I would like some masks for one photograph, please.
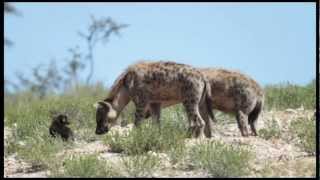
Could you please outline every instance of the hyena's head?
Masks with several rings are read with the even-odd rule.
[[[95,133],[99,135],[107,133],[111,127],[112,126],[115,124],[117,116],[117,113],[112,106],[111,103],[104,101],[100,101],[93,105],[96,107],[96,122],[97,124]]]

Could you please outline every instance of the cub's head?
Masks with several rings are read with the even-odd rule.
[[[67,116],[63,114],[60,114],[53,117],[53,122],[55,122],[56,123],[64,126],[65,125],[69,125],[70,123]]]

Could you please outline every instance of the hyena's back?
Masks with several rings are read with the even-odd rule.
[[[255,109],[257,110],[259,103],[261,103],[260,108],[262,108],[264,96],[263,90],[256,81],[246,75],[239,72],[222,69],[217,69],[211,68],[209,69],[202,69],[201,71],[205,76],[208,80],[211,86],[211,92],[213,104],[213,108],[220,110],[224,112],[236,112],[239,110],[248,115]]]
[[[131,89],[130,87],[138,88],[143,90],[149,97],[151,101],[165,102],[167,103],[172,101],[181,102],[192,95],[193,96],[196,94],[202,94],[204,86],[204,80],[203,76],[199,70],[188,65],[175,63],[171,62],[161,62],[140,62],[129,67],[128,70],[129,77],[126,80],[126,85]]]

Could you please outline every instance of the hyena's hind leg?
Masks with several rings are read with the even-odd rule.
[[[236,117],[238,125],[239,128],[242,136],[247,137],[248,135],[247,123],[248,121],[248,116],[240,110],[238,110],[237,114],[236,112]]]
[[[151,114],[152,120],[153,125],[157,125],[159,133],[161,133],[160,115],[161,113],[161,104],[159,103],[152,103],[148,106],[150,107],[145,114],[145,117],[148,112],[150,117]]]
[[[212,122],[217,123],[217,120],[214,115],[213,110],[213,100],[211,98],[207,97],[205,101],[206,101],[206,103],[208,114],[212,121]]]
[[[161,108],[161,104],[159,103],[151,103],[150,106],[150,111],[153,123],[160,125],[160,118]]]
[[[202,118],[199,111],[199,103],[194,103],[194,102],[191,98],[183,103],[184,107],[185,107],[189,122],[189,132],[192,138],[193,137],[198,138],[203,138],[205,137],[204,132],[205,121]]]
[[[258,135],[256,129],[256,124],[258,117],[262,110],[262,103],[260,102],[258,102],[252,112],[250,114],[249,113],[248,120],[252,133],[253,136],[257,136]]]

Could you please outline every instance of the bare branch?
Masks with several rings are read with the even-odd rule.
[[[21,13],[21,12],[18,11],[14,6],[7,2],[5,2],[4,5],[4,12],[6,13],[13,14],[19,16],[23,15]]]
[[[109,17],[103,17],[99,19],[97,19],[92,15],[90,15],[91,21],[91,23],[88,28],[88,32],[89,33],[85,34],[81,32],[78,32],[79,36],[85,39],[87,43],[88,50],[88,54],[84,57],[89,61],[90,65],[90,69],[89,74],[87,77],[87,84],[89,83],[94,71],[94,66],[93,49],[95,46],[99,41],[103,41],[104,43],[108,42],[109,38],[113,33],[117,35],[118,37],[120,34],[119,30],[130,26],[127,24],[118,24]]]

